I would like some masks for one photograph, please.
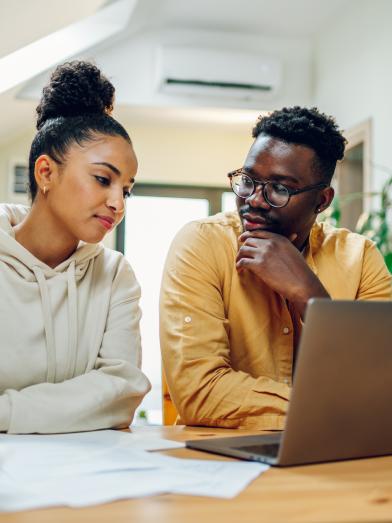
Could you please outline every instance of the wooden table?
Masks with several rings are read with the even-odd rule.
[[[165,495],[122,501],[81,509],[60,508],[30,511],[0,515],[0,523],[131,523],[135,522],[168,523],[189,523],[308,522],[365,522],[392,521],[392,456],[379,458],[279,469],[272,468],[260,476],[236,498],[228,500],[200,497],[173,495]],[[250,433],[251,432],[178,426],[180,427],[142,427],[131,430],[135,432],[153,432],[156,436],[174,440],[194,439],[213,436],[230,436]],[[218,456],[186,449],[176,449],[165,453],[173,456],[203,459],[227,459]]]

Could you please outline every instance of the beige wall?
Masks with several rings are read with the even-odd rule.
[[[133,127],[125,124],[131,135],[139,162],[138,181],[146,183],[151,183],[225,186],[227,182],[226,173],[241,166],[252,142],[251,135],[251,124],[248,129],[242,128],[234,130],[228,126],[204,126],[199,125],[191,127],[185,125],[181,126],[141,126]],[[31,141],[34,134],[29,132],[0,148],[0,201],[4,202],[12,200],[8,191],[10,168],[13,161],[27,161]]]
[[[225,186],[227,182],[226,173],[241,166],[252,142],[251,135],[251,125],[246,129],[233,130],[227,126],[216,127],[199,125],[195,127],[178,126],[162,127],[134,127],[128,126],[139,161],[139,169],[138,178],[140,182],[154,182],[196,185]]]

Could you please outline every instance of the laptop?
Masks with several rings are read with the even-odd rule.
[[[187,447],[247,460],[257,461],[276,466],[288,466],[387,455],[392,453],[392,302],[383,301],[335,301],[323,299],[314,299],[309,302],[306,313],[306,320],[301,337],[292,391],[284,431],[271,434],[195,440],[186,442]]]

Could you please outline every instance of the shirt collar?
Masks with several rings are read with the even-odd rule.
[[[308,242],[303,253],[306,261],[309,266],[317,276],[317,268],[315,264],[314,258],[321,246],[323,241],[322,234],[322,229],[320,225],[316,221],[311,230]]]

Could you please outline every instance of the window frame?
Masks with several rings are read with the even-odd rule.
[[[202,199],[208,200],[208,214],[213,215],[222,211],[222,195],[226,192],[231,192],[230,186],[226,187],[222,186],[203,186],[179,184],[138,183],[133,191],[134,196],[143,196],[181,198]],[[116,250],[124,254],[125,248],[125,220],[123,220],[116,229],[116,237],[115,246]],[[128,201],[128,205],[132,205],[132,195]]]

